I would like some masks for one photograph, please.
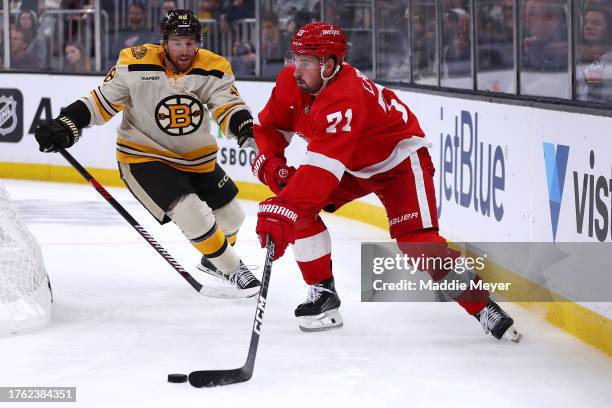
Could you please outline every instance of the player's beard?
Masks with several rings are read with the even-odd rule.
[[[177,71],[182,73],[187,71],[191,66],[195,57],[195,54],[191,56],[185,55],[180,55],[175,57],[174,60],[166,51],[166,57],[170,63],[174,66]],[[197,49],[196,52],[197,55]]]
[[[191,65],[193,60],[193,56],[190,57],[186,56],[179,56],[173,61],[172,61],[176,68],[181,72],[185,72]]]
[[[322,85],[322,82],[318,84],[314,87],[309,86],[305,80],[300,76],[300,77],[296,78],[296,83],[301,90],[306,93],[311,94],[316,94],[320,89]]]

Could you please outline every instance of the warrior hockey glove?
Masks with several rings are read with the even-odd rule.
[[[79,130],[77,126],[71,118],[65,115],[61,115],[55,119],[42,121],[35,131],[35,137],[39,145],[39,150],[42,152],[55,152],[61,148],[68,148],[78,141],[79,137]]]
[[[287,184],[296,171],[294,167],[286,165],[286,159],[273,156],[269,157],[263,154],[260,154],[253,163],[252,169],[253,173],[260,181],[268,186],[272,192],[278,195],[280,192]]]
[[[275,246],[274,260],[280,258],[284,253],[288,245],[295,243],[295,224],[298,217],[297,212],[293,207],[282,201],[275,198],[269,198],[259,204],[258,215],[258,220],[256,230],[262,249],[267,245],[266,236],[269,234]]]
[[[237,138],[237,142],[240,148],[256,148],[256,144],[253,135],[253,127],[252,122],[244,125],[238,132]]]

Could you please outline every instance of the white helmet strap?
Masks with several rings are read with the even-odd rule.
[[[317,96],[326,86],[329,80],[330,80],[338,73],[340,69],[340,65],[336,63],[334,70],[329,77],[325,77],[324,73],[325,69],[325,66],[323,58],[321,58],[320,71],[320,75],[323,81],[322,85],[317,92],[312,94],[313,96]]]

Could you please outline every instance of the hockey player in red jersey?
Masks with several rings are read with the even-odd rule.
[[[414,114],[392,91],[372,82],[362,73],[344,61],[347,49],[346,39],[341,29],[331,24],[311,23],[301,28],[291,40],[292,62],[280,72],[268,103],[259,115],[259,124],[254,127],[254,135],[260,153],[253,164],[253,173],[277,195],[260,203],[256,230],[263,247],[268,233],[277,246],[276,258],[282,256],[288,244],[293,244],[294,254],[304,279],[310,285],[308,299],[295,310],[301,330],[316,331],[342,326],[343,321],[338,309],[341,302],[335,288],[331,264],[331,238],[319,214],[320,210],[333,211],[353,200],[373,192],[379,197],[387,212],[391,235],[404,251],[406,243],[430,243],[437,244],[429,251],[457,258],[460,254],[450,249],[439,234],[433,178],[434,168],[427,148],[429,144]],[[482,323],[486,332],[500,339],[504,337],[517,341],[519,337],[512,320],[483,290],[469,289],[460,293],[446,293]],[[309,142],[305,159],[298,169],[287,166],[284,151],[294,133]],[[453,270],[426,270],[435,281],[442,280]]]

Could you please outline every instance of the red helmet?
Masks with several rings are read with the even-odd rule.
[[[342,64],[346,54],[348,47],[345,35],[339,27],[334,25],[320,22],[314,22],[302,26],[296,33],[291,40],[290,49],[294,55],[314,55],[320,58],[334,56],[338,65]]]

